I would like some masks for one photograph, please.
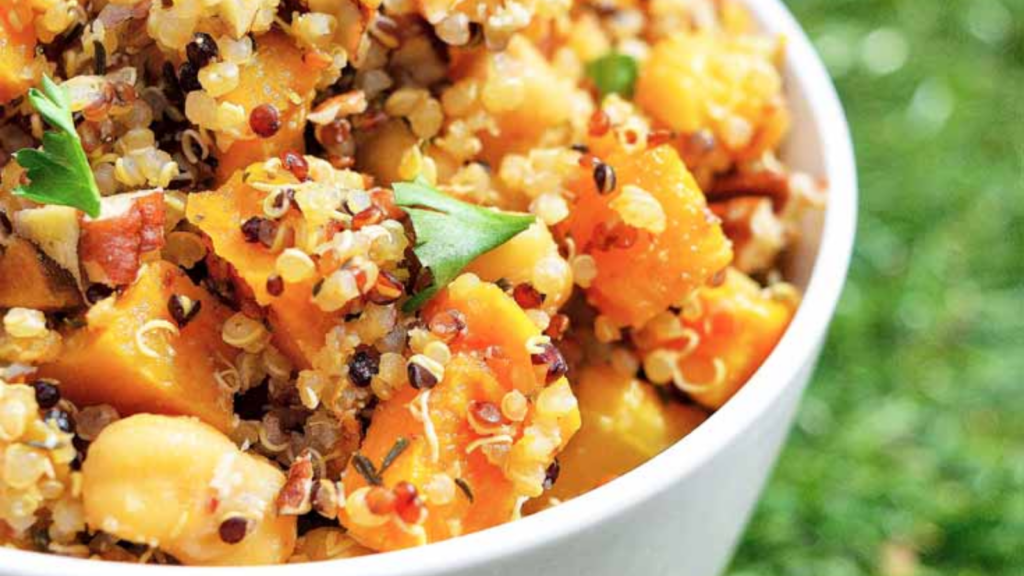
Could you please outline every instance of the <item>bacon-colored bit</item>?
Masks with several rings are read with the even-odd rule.
[[[314,473],[311,456],[308,452],[304,452],[293,462],[289,470],[287,480],[278,495],[277,502],[278,514],[283,515],[301,515],[309,512],[312,508],[311,502]]]
[[[611,120],[608,114],[601,109],[597,109],[591,116],[588,123],[588,131],[591,136],[597,138],[606,134],[611,127]]]
[[[384,215],[389,219],[399,220],[405,216],[405,212],[395,203],[394,194],[391,190],[378,187],[370,190],[369,192],[372,203],[383,211]]]
[[[341,118],[365,112],[367,108],[367,100],[365,94],[362,90],[353,90],[327,99],[319,104],[306,118],[314,124],[325,126]]]
[[[163,248],[165,211],[162,193],[157,190],[109,197],[102,199],[101,216],[97,219],[83,218],[78,248],[80,260],[89,280],[113,286],[126,285],[134,281],[142,262],[142,255]]]
[[[740,172],[727,175],[717,178],[712,182],[706,194],[709,202],[719,202],[747,196],[769,197],[777,207],[782,205],[789,193],[789,176],[782,171],[769,169],[749,172]]]
[[[520,307],[524,309],[531,309],[538,308],[543,304],[544,296],[530,284],[526,283],[522,283],[515,286],[513,290],[513,298]]]
[[[372,205],[367,208],[354,215],[352,219],[352,229],[358,231],[364,227],[381,223],[385,218],[383,211],[375,205]]]
[[[570,321],[568,316],[564,314],[556,314],[551,317],[548,326],[545,332],[552,340],[560,340],[568,329],[570,324]]]
[[[375,304],[384,305],[393,303],[399,299],[404,293],[404,285],[390,273],[382,270],[378,274],[377,280],[368,295],[368,299]]]

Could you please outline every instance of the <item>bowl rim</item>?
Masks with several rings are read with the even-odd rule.
[[[824,66],[802,28],[780,0],[745,0],[745,4],[765,31],[787,37],[786,64],[794,85],[800,86],[824,147],[825,176],[829,184],[829,194],[819,248],[801,305],[778,345],[748,383],[728,402],[697,429],[665,451],[618,479],[558,506],[520,520],[427,546],[368,556],[315,563],[316,569],[363,576],[394,576],[413,573],[432,574],[478,566],[565,538],[620,514],[667,489],[702,466],[765,415],[781,394],[798,381],[798,372],[814,358],[831,319],[843,287],[853,248],[857,214],[857,180],[852,139],[840,100]],[[242,570],[250,576],[284,576],[294,565],[251,567],[196,567],[146,566],[86,560],[0,548],[0,573],[24,576],[50,576],[75,573],[84,576],[133,576],[158,573],[197,576],[239,576]]]

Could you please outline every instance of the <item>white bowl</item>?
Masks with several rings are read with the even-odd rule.
[[[578,574],[592,576],[659,575],[713,576],[724,569],[774,464],[816,360],[845,279],[855,232],[856,210],[856,173],[848,126],[828,74],[796,21],[779,0],[750,0],[749,7],[765,31],[784,34],[789,39],[785,78],[795,126],[782,155],[791,166],[827,179],[830,189],[826,214],[806,222],[805,237],[793,260],[792,279],[805,289],[805,299],[781,342],[748,384],[704,424],[673,447],[627,475],[563,505],[513,523],[417,549],[310,565],[255,568],[199,568],[155,567],[87,561],[0,549],[0,574],[12,576],[151,576],[171,574],[181,576],[283,576],[300,573],[339,576],[519,576],[523,574]]]

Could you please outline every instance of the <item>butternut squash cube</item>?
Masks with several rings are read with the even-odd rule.
[[[538,495],[548,466],[580,426],[579,410],[565,377],[560,377],[546,385],[545,367],[534,367],[526,344],[539,336],[539,331],[510,297],[497,287],[468,274],[460,277],[430,303],[423,313],[428,322],[441,314],[461,313],[466,329],[448,344],[454,356],[444,367],[444,379],[431,389],[417,390],[407,385],[377,409],[360,452],[376,469],[401,438],[409,444],[381,475],[382,490],[393,490],[401,481],[411,483],[423,497],[427,513],[423,522],[410,527],[394,513],[377,514],[367,511],[368,479],[351,463],[343,479],[349,502],[339,515],[349,534],[362,545],[377,550],[389,550],[442,540],[512,521],[526,497]],[[500,424],[481,428],[478,415],[482,406],[498,411],[507,395],[523,399],[519,421],[502,416]],[[465,489],[456,488],[456,479]]]
[[[241,231],[242,224],[251,217],[264,217],[263,201],[267,194],[243,183],[239,172],[218,190],[190,196],[187,211],[189,221],[210,237],[215,255],[234,268],[235,273],[257,304],[269,308],[268,317],[273,328],[274,343],[293,363],[302,368],[310,368],[314,356],[323,346],[327,332],[335,325],[335,316],[322,312],[312,301],[313,280],[297,283],[285,283],[284,291],[276,297],[267,292],[267,280],[276,273],[277,254],[266,248],[262,243],[248,243]],[[289,225],[301,217],[293,212],[282,219],[283,225]]]
[[[274,106],[279,113],[280,129],[270,138],[254,137],[234,142],[229,149],[218,157],[217,179],[219,183],[225,183],[236,171],[246,168],[252,163],[265,160],[291,150],[301,153],[305,150],[304,135],[306,120],[320,74],[319,70],[307,64],[301,51],[288,36],[277,32],[270,32],[259,37],[256,51],[251,62],[241,67],[238,86],[223,97],[223,101],[239,105],[243,108],[247,119],[254,108],[266,104]]]
[[[0,0],[0,106],[24,94],[39,78],[42,68],[35,59],[35,49],[37,41],[34,25],[34,15],[30,4],[16,0]]]
[[[626,152],[605,142],[598,142],[604,149],[594,146],[602,161],[614,169],[618,186],[609,194],[599,194],[590,173],[571,186],[577,198],[563,231],[571,236],[580,252],[592,255],[597,267],[597,275],[586,292],[588,301],[617,325],[640,327],[660,312],[683,300],[729,264],[732,258],[731,246],[715,216],[709,211],[703,194],[673,148],[662,146],[637,152]],[[635,187],[646,194],[650,202],[646,207],[662,213],[663,231],[651,231],[626,224],[622,209],[616,203],[628,187]]]
[[[72,308],[82,305],[82,300],[74,280],[70,274],[44,255],[31,242],[16,237],[0,256],[0,308],[24,307],[50,312]]]
[[[184,273],[172,264],[161,261],[143,266],[136,281],[118,296],[94,306],[86,316],[87,326],[66,335],[63,354],[55,361],[40,367],[40,376],[56,379],[67,397],[81,405],[110,404],[124,414],[144,412],[195,416],[222,430],[229,430],[233,422],[232,392],[218,382],[215,374],[234,358],[235,350],[222,341],[221,326],[232,313],[205,290],[194,285]],[[173,295],[185,296],[201,305],[200,311],[177,331],[167,305]]]
[[[660,397],[653,385],[620,373],[607,364],[586,366],[575,378],[574,390],[580,403],[582,426],[559,457],[561,472],[552,490],[530,504],[531,511],[546,508],[552,497],[562,501],[576,497],[632,470],[666,449],[695,429],[707,416],[702,410]]]

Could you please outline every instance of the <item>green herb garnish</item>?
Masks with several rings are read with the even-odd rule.
[[[430,270],[432,277],[431,285],[414,295],[402,308],[407,312],[414,311],[455,278],[475,258],[498,247],[526,229],[536,221],[532,215],[502,212],[480,207],[457,200],[435,189],[420,177],[414,182],[393,184],[396,203],[404,208],[411,218],[417,239],[414,251],[422,266]]]
[[[18,163],[28,171],[29,184],[17,187],[13,193],[39,203],[61,205],[77,208],[94,218],[100,215],[100,195],[88,160],[76,130],[70,107],[70,99],[65,88],[54,83],[47,75],[42,78],[42,92],[34,88],[30,89],[28,95],[29,101],[42,118],[57,131],[43,133],[43,150],[28,148],[17,151],[15,157]]]
[[[586,67],[586,74],[595,84],[602,98],[610,94],[617,94],[626,98],[632,97],[639,72],[638,65],[633,57],[617,52],[612,52],[588,63]]]

